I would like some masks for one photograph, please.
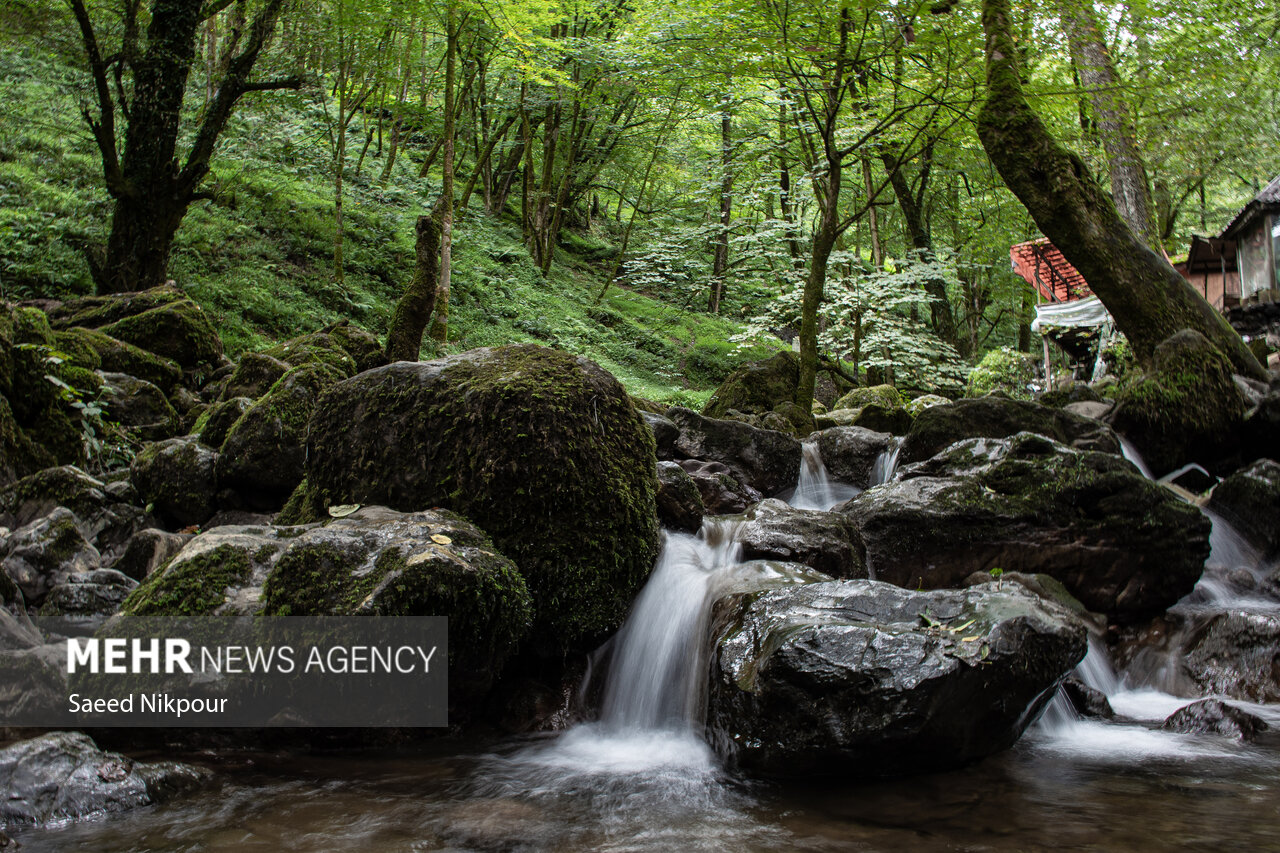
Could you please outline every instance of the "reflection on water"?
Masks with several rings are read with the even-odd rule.
[[[745,787],[725,778],[695,740],[636,742],[625,748],[610,734],[612,757],[603,757],[588,728],[576,730],[585,755],[598,762],[555,766],[556,756],[573,755],[574,743],[551,752],[552,739],[497,745],[452,743],[458,754],[329,758],[253,757],[255,764],[217,767],[222,787],[181,802],[61,829],[18,833],[24,851],[203,851],[291,851],[562,851],[788,850],[859,851],[1222,850],[1274,850],[1280,848],[1280,738],[1271,733],[1253,747],[1225,739],[1156,733],[1137,726],[1084,722],[1097,750],[1071,750],[1035,731],[1009,753],[954,772],[900,780]],[[1154,743],[1179,745],[1173,754],[1145,747]],[[539,769],[536,754],[548,759]]]

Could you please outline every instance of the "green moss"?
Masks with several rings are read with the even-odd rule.
[[[166,304],[123,319],[104,327],[102,331],[111,336],[176,362],[185,369],[207,368],[215,364],[222,355],[222,343],[207,314],[194,301],[184,300]]]
[[[173,614],[195,615],[210,612],[225,603],[227,589],[243,585],[250,577],[252,565],[247,555],[234,546],[222,545],[205,552],[179,561],[172,561],[164,568],[154,573],[129,595],[121,607],[121,612],[137,616]]]
[[[158,307],[182,301],[188,298],[181,290],[168,285],[132,293],[88,296],[67,301],[53,310],[50,317],[52,323],[61,330],[79,326],[94,329],[117,322],[127,317],[135,316]]]
[[[108,372],[123,373],[150,382],[168,394],[181,378],[181,368],[174,362],[128,343],[118,340],[103,332],[81,327],[75,327],[60,333],[60,337],[74,337],[97,354],[100,368]]]
[[[1032,400],[1034,395],[1031,383],[1036,377],[1036,359],[1028,354],[1019,352],[1007,346],[990,350],[970,373],[966,393],[969,397],[977,397],[1000,390],[1013,399]]]
[[[316,332],[297,338],[291,339],[266,350],[262,354],[282,361],[293,367],[318,364],[330,367],[344,378],[354,375],[357,371],[356,361],[341,345],[341,340],[323,332]]]
[[[376,503],[407,511],[444,505],[479,523],[520,568],[535,599],[541,635],[566,647],[585,638],[597,639],[618,627],[657,552],[655,452],[652,435],[617,382],[592,364],[554,350],[527,345],[475,352],[433,363],[392,365],[337,385],[322,400],[311,423],[308,490],[291,506],[290,519],[309,517],[336,503]]]
[[[898,390],[892,385],[879,385],[853,389],[832,404],[831,409],[858,409],[870,404],[875,404],[887,409],[901,408],[903,404],[903,399]]]
[[[276,517],[275,522],[280,525],[299,525],[312,523],[322,520],[320,501],[310,490],[307,479],[305,477],[294,490]]]
[[[90,345],[84,337],[73,332],[61,331],[54,333],[54,344],[57,350],[70,356],[71,362],[75,365],[92,371],[102,367],[102,359],[96,349]]]
[[[0,393],[0,486],[8,484],[48,466],[56,464],[51,454],[45,449],[34,443],[18,425],[6,397]]]

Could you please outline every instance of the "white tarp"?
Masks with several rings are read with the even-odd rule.
[[[1110,316],[1098,298],[1095,296],[1084,299],[1066,302],[1040,304],[1037,308],[1037,315],[1031,326],[1032,331],[1039,333],[1044,327],[1065,328],[1099,327],[1111,322]]]

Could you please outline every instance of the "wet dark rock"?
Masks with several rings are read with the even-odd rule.
[[[758,429],[740,422],[707,418],[687,409],[677,407],[668,411],[668,416],[681,431],[673,446],[679,457],[720,463],[728,467],[739,481],[765,495],[771,495],[795,486],[798,479],[802,452],[800,444],[793,436],[777,431]]]
[[[928,459],[957,441],[972,438],[1006,438],[1025,431],[1045,436],[1078,449],[1120,453],[1119,441],[1110,428],[1092,419],[1028,401],[1016,400],[995,394],[928,408],[917,417],[905,439],[901,453],[901,462],[905,464]]]
[[[1211,698],[1198,701],[1180,709],[1164,721],[1163,730],[1189,734],[1210,734],[1227,736],[1244,742],[1254,742],[1258,733],[1268,729],[1267,723],[1258,717],[1220,700]]]
[[[890,445],[893,439],[889,434],[855,426],[839,426],[819,431],[810,436],[809,441],[817,442],[820,455],[830,477],[837,481],[865,488],[869,485],[877,459]]]
[[[1068,413],[1096,420],[1103,420],[1114,408],[1114,403],[1103,401],[1082,401],[1068,403],[1062,407]]]
[[[459,721],[475,711],[475,705],[489,690],[518,643],[530,629],[533,602],[517,567],[497,550],[484,532],[454,512],[437,510],[406,514],[380,507],[364,507],[352,515],[303,532],[289,542],[265,582],[261,601],[267,614],[292,615],[369,613],[390,616],[446,616],[449,620],[450,679],[450,721]]]
[[[106,405],[107,418],[116,422],[143,441],[156,441],[168,438],[178,433],[183,422],[162,390],[148,381],[120,373],[101,373],[105,386],[110,390]]]
[[[1207,508],[1226,518],[1236,530],[1265,554],[1280,552],[1280,464],[1270,459],[1260,459],[1223,480],[1214,490]]]
[[[1211,615],[1207,620],[1196,619],[1191,636],[1181,650],[1182,668],[1203,693],[1216,694],[1252,702],[1267,703],[1280,702],[1280,617],[1273,613],[1253,613],[1237,610],[1230,610]]]
[[[838,508],[852,518],[866,547],[866,562],[872,577],[911,588],[953,588],[971,573],[994,569],[1047,574],[1057,579],[1091,611],[1105,613],[1123,622],[1158,614],[1193,589],[1209,553],[1209,523],[1199,510],[1180,501],[1168,490],[1141,477],[1126,460],[1112,454],[1080,451],[1026,432],[1009,439],[970,439],[956,444],[926,462],[900,469],[897,480],[864,493]]]
[[[714,655],[708,722],[715,736],[746,771],[780,776],[897,774],[953,768],[1011,746],[1051,696],[1061,680],[1086,653],[1084,627],[1068,612],[1018,586],[988,584],[961,591],[914,592],[876,581],[856,580],[794,586],[726,598],[718,605],[720,633]]]
[[[280,518],[286,522],[315,519],[331,504],[380,503],[405,512],[444,506],[467,516],[491,535],[498,548],[518,565],[535,601],[536,642],[559,647],[595,643],[619,626],[653,564],[658,548],[654,438],[618,381],[589,360],[537,345],[476,350],[430,362],[400,362],[371,370],[336,385],[325,393],[310,424],[306,484]]]
[[[70,510],[59,507],[46,516],[12,532],[0,546],[0,553],[4,554],[1,565],[5,574],[21,591],[27,604],[39,607],[52,588],[66,580],[69,575],[87,572],[97,568],[101,559],[98,550],[85,539],[75,516]]]
[[[1061,689],[1067,700],[1078,715],[1085,718],[1112,719],[1115,715],[1107,697],[1103,692],[1084,683],[1079,677],[1071,675],[1063,683]]]
[[[86,735],[75,732],[54,732],[0,749],[0,788],[7,793],[0,805],[0,826],[40,826],[103,816],[166,800],[207,783],[210,778],[207,771],[173,762],[138,763],[120,754],[104,752]]]
[[[93,543],[101,554],[115,553],[137,530],[154,523],[142,508],[131,503],[102,481],[72,465],[44,469],[0,490],[0,526],[16,529],[48,515],[58,507],[70,509],[84,538]]]
[[[38,630],[30,619],[22,593],[6,574],[0,573],[0,651],[5,651],[26,649],[41,644],[43,640]],[[0,538],[5,535],[4,529],[0,529]]]
[[[726,465],[718,462],[705,462],[698,460],[682,460],[679,464],[691,478],[701,497],[706,513],[710,515],[735,514],[743,512],[750,506],[762,500],[763,496],[757,491],[739,481]]]
[[[896,406],[885,406],[872,402],[862,407],[852,419],[851,425],[861,427],[873,431],[887,433],[897,436],[904,435],[912,428],[913,418],[906,408],[900,405]]]
[[[210,369],[218,364],[223,351],[221,340],[208,316],[198,304],[190,300],[182,300],[161,305],[139,314],[123,318],[101,329],[104,333],[175,362],[185,370]]]
[[[232,491],[246,508],[268,510],[281,507],[303,478],[307,454],[306,442],[308,425],[322,393],[340,379],[340,375],[326,365],[316,363],[294,368],[282,377],[267,394],[253,404],[230,428],[220,450],[216,465],[216,477],[219,488]]]
[[[664,527],[695,533],[700,527],[706,511],[698,486],[679,464],[671,461],[658,462],[658,477],[657,506],[659,520]]]
[[[126,544],[120,556],[111,567],[136,581],[142,581],[177,555],[186,544],[193,538],[194,534],[173,533],[154,528],[148,528],[135,533]]]
[[[92,635],[112,616],[136,586],[138,582],[114,569],[98,569],[86,572],[71,574],[50,590],[35,619],[41,629],[56,634],[82,636]]]
[[[669,460],[674,458],[674,444],[679,435],[679,428],[663,414],[640,410],[640,414],[653,433],[655,439],[657,456],[662,460]]]
[[[1246,408],[1244,397],[1234,384],[1230,362],[1201,334],[1189,329],[1180,331],[1156,347],[1151,370],[1128,377],[1117,395],[1117,408],[1111,420],[1116,430],[1133,442],[1152,471],[1159,477],[1189,462],[1197,462],[1214,472],[1221,461],[1237,455]]]
[[[742,517],[744,524],[736,531],[744,559],[767,559],[804,564],[832,578],[862,578],[867,576],[856,543],[857,533],[851,521],[840,513],[796,509],[779,500],[767,498],[748,510]]]
[[[142,500],[151,505],[153,512],[164,522],[175,529],[204,523],[214,513],[216,493],[215,468],[218,454],[191,435],[149,445],[134,459],[130,467],[130,477]]]
[[[290,364],[262,353],[250,352],[241,357],[234,371],[226,380],[220,393],[220,399],[224,401],[239,397],[256,399],[266,394],[277,381],[290,369]]]

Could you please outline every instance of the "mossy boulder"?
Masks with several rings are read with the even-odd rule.
[[[101,373],[101,378],[110,392],[105,398],[105,417],[125,428],[133,435],[144,441],[157,441],[170,438],[180,431],[183,421],[162,390],[148,381],[122,373]]]
[[[1017,351],[1007,346],[988,351],[970,373],[965,393],[971,397],[980,397],[995,391],[999,391],[1014,399],[1029,400],[1034,396],[1033,383],[1037,378],[1039,361],[1035,356]]]
[[[210,447],[217,448],[221,447],[232,427],[253,405],[254,401],[247,397],[234,397],[215,404],[204,411],[199,417],[191,431],[200,438],[201,442]]]
[[[321,362],[295,367],[282,377],[231,426],[221,447],[217,465],[218,488],[232,490],[248,508],[267,510],[280,508],[303,478],[308,424],[323,392],[341,378],[332,368]]]
[[[240,359],[233,373],[226,380],[220,395],[221,400],[227,400],[239,397],[254,399],[261,397],[290,369],[290,364],[263,353],[245,353]]]
[[[190,436],[149,444],[139,453],[130,466],[130,479],[141,498],[163,522],[175,529],[205,523],[216,511],[215,465],[217,460],[216,452]]]
[[[542,651],[593,643],[618,628],[657,554],[656,463],[653,437],[619,382],[591,361],[536,345],[477,350],[430,362],[396,362],[337,384],[324,394],[311,422],[307,451],[307,499],[294,502],[296,514],[321,511],[330,504],[382,504],[405,512],[440,506],[456,510],[480,525],[521,570],[535,601],[535,641]]]
[[[52,588],[63,582],[71,574],[87,572],[99,567],[100,557],[98,550],[86,539],[74,514],[65,508],[57,507],[49,514],[13,531],[0,547],[0,565],[10,581],[17,586],[27,604],[38,607]]]
[[[514,563],[499,553],[484,532],[454,512],[435,510],[406,514],[382,507],[364,507],[354,514],[304,532],[290,542],[267,579],[262,594],[266,615],[321,615],[446,616],[449,620],[449,657],[450,719],[454,722],[488,692],[532,622],[533,603],[523,578]]]
[[[1113,427],[1136,445],[1151,471],[1159,476],[1194,461],[1214,471],[1239,451],[1239,438],[1246,410],[1245,399],[1233,381],[1230,361],[1197,331],[1183,330],[1160,344],[1155,350],[1151,370],[1131,373],[1116,396],[1117,408],[1112,418]]]
[[[98,356],[98,367],[107,372],[122,373],[150,382],[167,394],[172,393],[182,377],[182,372],[177,363],[112,337],[101,331],[79,327],[58,333],[58,341],[74,339],[82,345],[92,349]]]
[[[182,300],[161,305],[139,314],[123,318],[102,328],[106,334],[173,361],[186,370],[209,369],[219,361],[223,353],[222,342],[208,316],[198,304],[190,300]]]
[[[1114,454],[1076,450],[1033,433],[1021,433],[1009,439],[971,439],[959,442],[924,463],[903,467],[894,482],[869,490],[840,507],[857,526],[871,577],[911,588],[959,587],[969,575],[994,569],[1047,574],[1057,579],[1089,609],[1129,623],[1162,612],[1195,586],[1209,553],[1209,522],[1198,509],[1179,500],[1171,491],[1142,477],[1126,460]]]
[[[83,536],[105,554],[120,547],[138,530],[146,525],[147,518],[143,509],[132,504],[114,488],[74,466],[66,465],[42,469],[0,489],[0,527],[17,528],[49,515],[58,507],[67,508],[73,513]]]
[[[45,314],[36,308],[20,307],[12,310],[10,316],[12,327],[12,346],[9,350],[10,378],[7,388],[0,386],[0,392],[7,396],[18,423],[25,427],[34,425],[59,399],[58,388],[46,378],[46,374],[59,374],[58,370],[47,360],[57,345]]]
[[[389,362],[381,344],[376,336],[369,332],[352,325],[346,320],[329,327],[325,331],[355,362],[357,371],[361,372],[385,365]]]
[[[885,385],[854,388],[836,401],[830,408],[834,410],[839,409],[859,409],[866,405],[874,403],[888,409],[903,408],[903,401],[901,395],[893,385]]]
[[[697,532],[701,526],[706,510],[697,485],[686,471],[677,463],[670,461],[658,462],[657,474],[658,478],[657,505],[659,518],[664,527],[689,532]]]
[[[889,434],[855,426],[838,426],[822,430],[810,436],[809,441],[816,443],[820,457],[830,477],[839,482],[863,488],[872,486],[873,473],[881,456],[892,449],[893,437]]]
[[[874,402],[870,402],[855,411],[854,415],[847,424],[897,436],[905,435],[913,426],[913,417],[904,405],[887,406]]]
[[[1228,477],[1215,487],[1208,508],[1226,518],[1237,531],[1244,536],[1261,551],[1264,557],[1280,553],[1280,463],[1270,459],[1260,459]]]
[[[102,367],[102,359],[96,348],[90,344],[86,337],[71,331],[59,331],[54,333],[54,345],[57,350],[68,355],[72,363],[80,367],[90,370],[96,370]]]
[[[799,378],[800,366],[799,355],[788,350],[779,352],[771,358],[742,366],[732,372],[711,396],[702,411],[703,416],[723,419],[731,410],[747,414],[762,414],[773,411],[780,402],[793,402]]]
[[[36,622],[44,631],[70,636],[86,636],[94,634],[116,612],[138,583],[117,570],[106,568],[99,568],[90,571],[71,574],[50,590],[36,616]]]
[[[50,452],[34,442],[18,424],[6,397],[0,393],[0,486],[4,486],[46,467],[57,464]]]
[[[1021,432],[1036,433],[1077,448],[1114,453],[1120,453],[1119,441],[1107,426],[1092,419],[1028,401],[1010,399],[999,394],[925,408],[915,420],[906,436],[901,452],[901,461],[905,464],[930,458],[954,442],[971,438],[1005,438]]]
[[[356,359],[343,347],[343,339],[321,331],[288,340],[263,351],[262,354],[296,367],[315,364],[328,366],[347,379],[358,372]]]
[[[49,319],[55,329],[68,329],[77,326],[96,329],[165,305],[188,300],[187,295],[175,286],[167,285],[134,292],[115,294],[94,295],[67,301],[49,308]]]

